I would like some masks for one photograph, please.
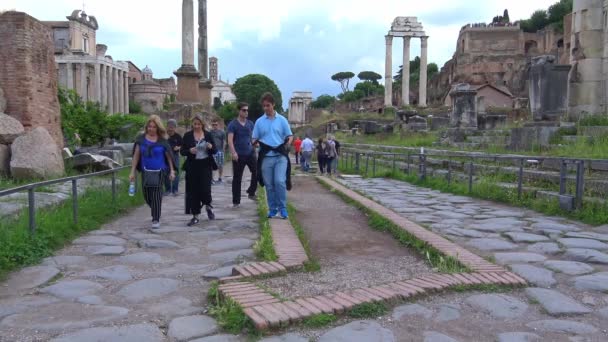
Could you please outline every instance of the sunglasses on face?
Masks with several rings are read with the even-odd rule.
[[[242,112],[248,112],[248,109],[241,109]]]

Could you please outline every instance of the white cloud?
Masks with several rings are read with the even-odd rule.
[[[324,30],[320,30],[318,33],[319,37],[325,37],[326,33]]]
[[[307,24],[306,24],[304,28],[304,33],[306,33],[310,32],[311,28],[311,25]]]

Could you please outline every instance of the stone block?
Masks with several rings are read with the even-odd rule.
[[[555,126],[532,126],[528,127],[511,128],[511,134],[510,149],[515,150],[528,150],[538,146],[545,147],[549,145],[550,138],[558,131],[559,127]]]
[[[47,178],[58,177],[64,174],[64,163],[59,149],[53,138],[44,127],[39,127],[17,138],[11,146],[11,156],[10,169],[12,177],[18,179]]]
[[[10,148],[8,145],[4,145],[0,144],[0,175],[2,175],[6,176],[10,175]]]
[[[530,107],[535,121],[550,120],[554,121],[558,120],[560,116],[566,113],[567,109],[568,89],[569,65],[555,65],[555,56],[549,55],[536,57],[533,59],[529,75],[529,89]]]
[[[433,117],[428,119],[430,128],[433,131],[440,130],[448,127],[449,125],[449,118],[447,117]]]
[[[0,113],[0,144],[10,144],[18,137],[24,133],[24,128],[22,124],[16,119],[1,112]]]
[[[4,92],[1,87],[0,90],[0,113],[4,113],[4,112],[6,109],[7,105],[7,101],[4,95]]]
[[[115,162],[121,165],[124,165],[124,155],[122,151],[120,150],[100,150],[98,153],[99,155],[107,157],[111,159]]]
[[[111,159],[107,157],[101,155],[97,155],[88,153],[82,153],[74,156],[65,160],[66,164],[70,167],[82,171],[86,170],[101,171],[108,170],[121,166]]]

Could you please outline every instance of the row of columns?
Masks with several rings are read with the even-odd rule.
[[[67,70],[67,88],[75,90],[79,94],[83,101],[90,101],[97,102],[110,113],[128,113],[129,109],[128,80],[128,72],[108,65],[97,63],[93,64],[94,68],[94,77],[89,78],[88,67],[89,63],[68,63],[64,63]],[[78,77],[74,78],[74,70],[75,64],[78,64]]]
[[[420,36],[421,42],[420,71],[419,82],[419,97],[418,106],[422,107],[426,107],[427,103],[427,56],[428,36]],[[401,105],[410,105],[409,97],[410,87],[409,81],[410,75],[410,43],[411,37],[407,36],[403,38],[403,58],[402,81],[402,100]],[[392,107],[392,82],[393,78],[392,71],[392,47],[393,35],[385,35],[386,43],[385,78],[385,107]]]

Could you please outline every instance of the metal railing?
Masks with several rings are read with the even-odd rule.
[[[579,209],[582,207],[585,188],[585,162],[605,160],[589,159],[563,158],[486,154],[475,155],[458,153],[447,154],[443,153],[425,153],[423,148],[419,153],[411,152],[405,153],[364,151],[348,148],[342,148],[340,162],[343,167],[351,169],[366,176],[376,177],[377,164],[388,165],[392,172],[401,171],[410,175],[417,164],[417,175],[420,180],[426,179],[428,175],[427,166],[429,157],[437,157],[441,159],[447,159],[447,173],[445,177],[449,187],[453,180],[453,162],[457,161],[461,163],[467,179],[469,193],[473,192],[473,185],[475,173],[475,160],[490,160],[494,162],[507,161],[516,161],[517,193],[518,200],[522,198],[525,166],[530,165],[537,165],[547,159],[558,160],[560,164],[559,179],[559,186],[560,204],[564,209],[572,206],[567,204],[568,200],[573,201],[574,207]],[[571,164],[575,171],[575,189],[573,195],[567,194],[568,170]],[[401,163],[405,166],[402,169],[398,168],[397,163]]]
[[[116,201],[116,174],[122,170],[131,168],[131,166],[125,166],[103,171],[68,177],[33,183],[5,190],[0,190],[0,197],[2,197],[21,192],[26,191],[28,192],[28,204],[29,226],[30,232],[34,233],[36,229],[35,189],[46,186],[62,183],[71,182],[73,220],[76,225],[78,222],[78,180],[106,175],[111,174],[111,181],[112,201],[113,205]]]

